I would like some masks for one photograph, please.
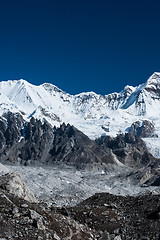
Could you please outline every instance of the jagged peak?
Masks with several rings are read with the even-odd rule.
[[[154,72],[151,76],[152,78],[159,77],[160,77],[160,72]]]
[[[123,91],[129,91],[127,90],[131,91],[134,91],[135,89],[135,87],[128,85],[125,86]]]
[[[133,92],[135,91],[136,87],[131,86],[127,85],[124,87],[124,89],[118,94],[123,95],[125,94],[129,95]],[[117,94],[119,93],[115,93]]]
[[[159,86],[160,82],[160,72],[154,72],[149,78],[146,83],[147,87],[149,85],[153,85],[151,84],[156,85],[158,84]]]

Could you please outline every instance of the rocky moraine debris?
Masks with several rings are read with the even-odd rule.
[[[82,224],[87,224],[90,228],[95,230],[99,233],[103,233],[104,237],[99,239],[130,240],[160,240],[160,195],[152,195],[152,194],[134,197],[128,196],[125,197],[112,195],[107,193],[98,193],[93,196],[82,202],[76,206],[72,208],[67,209],[67,211],[71,217]]]
[[[42,202],[36,203],[32,203],[16,196],[3,189],[0,189],[0,239],[8,239],[12,240],[17,239],[32,240],[74,240],[76,239],[93,240],[160,240],[160,195],[148,195],[133,197],[125,197],[117,196],[105,193],[98,193],[75,206],[66,208],[67,207],[57,208],[52,205],[48,205]]]
[[[97,235],[96,231],[91,229],[86,225],[80,224],[73,219],[62,214],[61,214],[55,209],[49,207],[43,203],[34,203],[28,202],[22,199],[20,199],[15,196],[4,190],[0,190],[0,239],[8,239],[12,240],[17,239],[22,240],[56,240],[67,239],[97,239]]]
[[[7,173],[7,174],[0,176],[0,239],[11,239],[38,240],[42,239],[65,240],[85,239],[92,240],[140,240],[160,240],[160,195],[149,194],[136,196],[125,196],[127,197],[117,196],[106,193],[98,193],[78,204],[72,207],[55,207],[53,203],[48,204],[43,202],[37,202],[33,193],[29,191],[22,179],[17,173]]]

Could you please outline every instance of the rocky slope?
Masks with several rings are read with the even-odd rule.
[[[12,239],[27,240],[57,240],[66,239],[64,240],[71,239],[96,239],[98,235],[96,231],[91,229],[86,225],[80,224],[73,219],[69,217],[63,215],[58,212],[57,209],[50,208],[46,205],[42,203],[40,204],[34,204],[26,201],[22,199],[18,198],[4,190],[0,190],[0,239],[7,240],[7,239],[14,240]]]
[[[109,136],[102,136],[101,138],[97,139],[96,140],[97,143],[104,151],[108,149],[108,148],[113,150],[112,151],[116,156],[117,159],[126,166],[139,169],[140,168],[145,167],[153,163],[154,164],[159,161],[152,156],[147,149],[145,142],[140,138],[136,135],[131,132],[129,132],[129,133],[116,135],[118,136],[114,138],[113,138]]]
[[[107,163],[114,163],[114,158],[112,155],[111,151],[108,149],[104,152],[95,142],[91,140],[84,134],[73,126],[63,124],[60,127],[55,130],[54,135],[53,146],[50,152],[52,158],[56,160],[53,161],[59,162],[70,163],[75,164],[78,168],[78,165],[85,164],[93,164],[100,163],[98,164]]]
[[[158,240],[160,239],[160,200],[159,195],[155,196],[150,194],[150,195],[139,196],[135,197],[126,197],[116,196],[104,193],[96,194],[78,205],[72,208],[67,209],[67,211],[62,212],[68,214],[77,221],[83,224],[87,224],[90,228],[98,231],[102,231],[104,235],[103,239],[132,240],[130,239],[139,240],[149,240],[153,239]],[[109,231],[110,236],[107,235]]]

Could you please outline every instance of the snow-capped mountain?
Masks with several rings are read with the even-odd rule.
[[[7,111],[18,112],[23,115],[24,120],[29,120],[32,116],[42,120],[46,120],[53,125],[58,126],[64,122],[75,126],[91,138],[94,139],[103,134],[108,134],[114,136],[118,133],[127,131],[128,127],[134,122],[138,120],[142,120],[146,119],[154,122],[157,135],[160,135],[160,73],[154,73],[146,82],[136,87],[127,86],[119,93],[114,93],[102,96],[92,92],[82,93],[75,95],[71,95],[63,91],[57,87],[51,84],[45,83],[39,86],[35,86],[22,79],[5,81],[0,82],[0,113],[2,114]]]

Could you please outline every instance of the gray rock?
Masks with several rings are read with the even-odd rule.
[[[13,208],[12,213],[14,215],[19,212],[18,208],[14,207],[16,208]]]
[[[117,236],[113,239],[116,240],[122,240],[121,236]]]
[[[29,224],[30,223],[30,219],[27,217],[25,217],[19,221],[19,224],[24,225]]]
[[[24,208],[28,208],[28,204],[22,204],[21,207]]]
[[[114,234],[118,235],[120,231],[120,229],[116,229],[115,231],[114,229]],[[118,220],[118,219],[117,218],[117,220]]]
[[[19,174],[15,172],[11,173],[9,173],[5,175],[1,176],[0,177],[0,188],[1,188],[8,191],[10,193],[11,193],[16,196],[20,198],[22,198],[28,201],[32,202],[36,202],[36,199],[34,195],[29,188],[28,188]]]
[[[31,219],[35,220],[36,218],[36,220],[42,218],[42,216],[38,213],[35,211],[30,209],[29,211],[29,215]]]
[[[147,120],[142,120],[144,121],[137,121],[132,124],[129,130],[129,133],[133,134],[132,135],[144,138],[149,137],[154,137],[156,136],[154,132],[155,131],[154,124],[151,122]]]
[[[43,240],[43,237],[39,236],[38,236],[37,240]]]
[[[53,235],[56,240],[60,240],[60,238],[55,232],[54,235]]]
[[[105,231],[100,235],[102,236],[98,239],[101,240],[110,240],[110,234],[106,231]]]
[[[33,210],[29,210],[30,216],[30,217],[33,221],[33,224],[40,230],[45,230],[44,220],[42,216],[40,214]]]

